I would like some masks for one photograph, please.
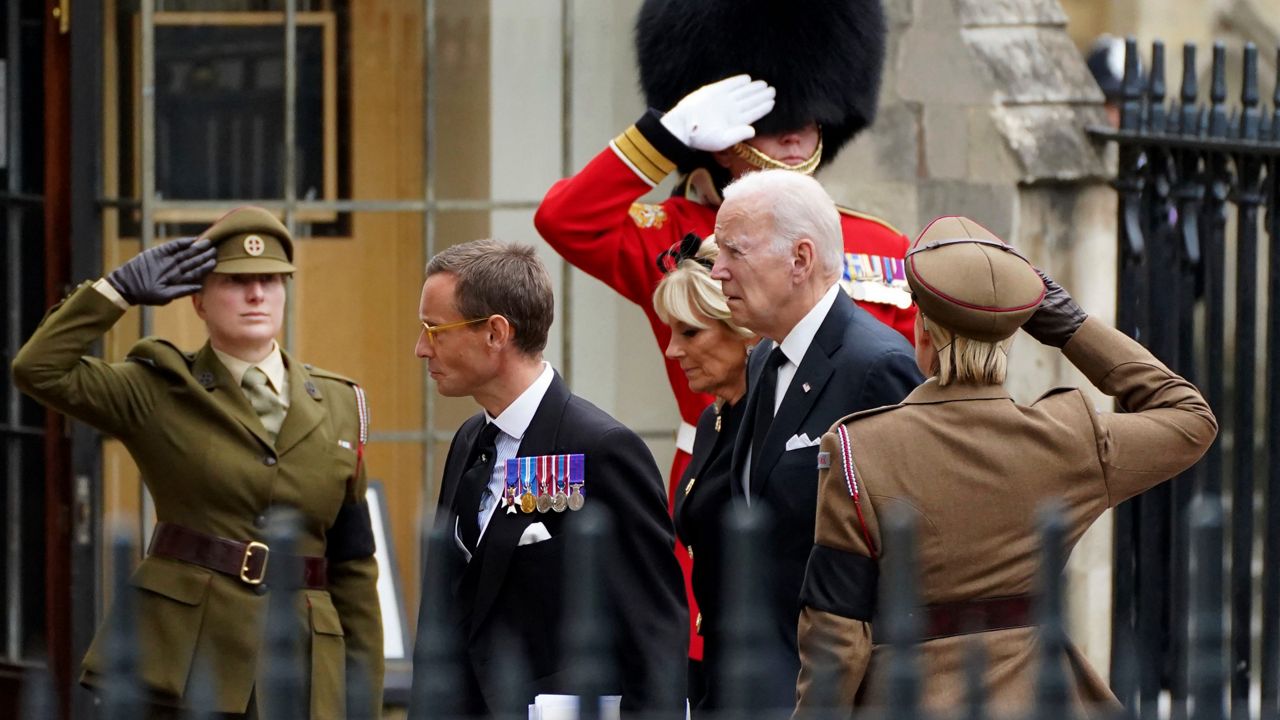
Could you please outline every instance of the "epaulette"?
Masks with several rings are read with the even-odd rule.
[[[848,423],[875,415],[884,413],[906,406],[900,403],[900,404],[882,406],[863,410],[849,414],[837,420],[832,426],[832,432],[838,426],[842,426]]]
[[[359,387],[359,383],[353,379],[337,373],[333,372],[304,363],[303,367],[310,375],[327,379],[339,381],[354,387]]]
[[[1076,390],[1078,388],[1071,386],[1059,386],[1050,389],[1037,398],[1032,404],[1033,405],[1051,396]]]
[[[886,221],[878,217],[864,213],[837,204],[837,208],[840,214],[872,222],[882,226],[896,235],[903,235],[903,233]]]
[[[195,363],[196,353],[184,351],[168,339],[157,337],[146,337],[135,343],[126,356],[126,360],[139,362],[156,368],[159,354],[171,351],[173,355],[182,360],[188,367]]]
[[[303,368],[312,376],[341,382],[350,386],[354,392],[359,426],[357,449],[357,459],[353,479],[358,478],[363,461],[363,453],[368,441],[370,422],[370,417],[367,400],[363,388],[355,380],[345,376],[315,367],[309,364],[303,364]]]

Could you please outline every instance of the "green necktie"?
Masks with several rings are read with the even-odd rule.
[[[255,366],[248,369],[243,376],[241,384],[244,392],[254,410],[274,443],[285,417],[285,409],[280,399],[268,383],[268,379],[264,371]]]

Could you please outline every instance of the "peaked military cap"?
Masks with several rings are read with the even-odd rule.
[[[293,253],[293,242],[287,229],[273,214],[262,208],[253,206],[243,206],[232,210],[224,215],[202,233],[200,237],[210,240],[217,249],[217,264],[212,272],[228,274],[254,274],[291,273],[296,270],[292,263]]]
[[[973,220],[958,216],[947,216],[936,219],[927,226],[906,254],[906,276],[920,311],[930,319],[960,336],[980,341],[995,342],[1011,336],[1038,308],[1046,293],[1045,285],[1033,266],[1022,254]]]

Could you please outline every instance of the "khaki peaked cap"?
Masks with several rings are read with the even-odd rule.
[[[1038,308],[1046,293],[1045,285],[1031,263],[1016,250],[973,220],[958,216],[946,216],[931,221],[906,254],[906,276],[920,311],[930,319],[960,336],[984,342],[996,342],[1011,336]]]
[[[229,211],[203,232],[200,237],[211,241],[217,249],[217,264],[212,272],[228,274],[266,274],[294,272],[292,239],[286,227],[271,213],[263,208],[252,206],[243,206]]]

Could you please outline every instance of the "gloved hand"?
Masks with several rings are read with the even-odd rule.
[[[723,150],[755,136],[755,131],[751,124],[770,112],[774,105],[776,90],[762,80],[753,80],[746,74],[727,78],[701,87],[686,96],[661,118],[661,122],[672,135],[692,149],[713,152]]]
[[[163,305],[174,299],[194,293],[200,289],[202,280],[216,265],[216,250],[208,239],[182,238],[150,248],[136,256],[109,274],[106,279],[129,304]]]
[[[1027,333],[1043,344],[1061,348],[1069,342],[1074,333],[1087,318],[1087,314],[1074,300],[1070,294],[1042,271],[1037,269],[1047,291],[1038,309],[1022,326]]]

